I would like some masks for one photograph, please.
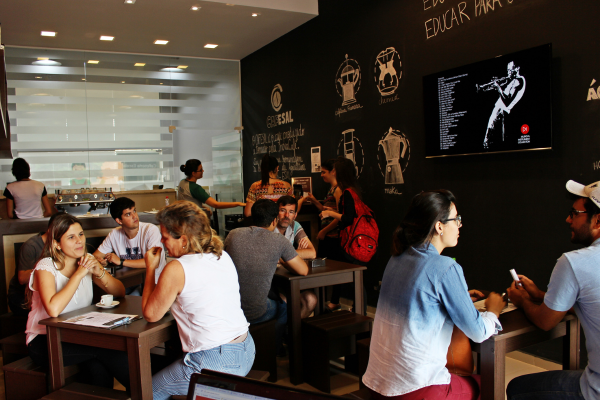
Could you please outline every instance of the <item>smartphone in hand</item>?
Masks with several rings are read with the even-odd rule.
[[[514,281],[516,282],[520,282],[518,281],[520,280],[517,273],[516,273],[515,269],[511,269],[510,272]],[[519,283],[517,283],[521,286],[523,286]]]

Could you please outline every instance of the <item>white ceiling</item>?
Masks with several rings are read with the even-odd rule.
[[[318,0],[138,0],[132,5],[125,4],[123,0],[0,0],[1,43],[10,46],[23,46],[45,48],[84,50],[212,58],[239,60],[318,15]],[[41,31],[56,31],[56,37],[41,37]],[[101,35],[115,36],[114,42],[99,41]],[[157,39],[170,40],[167,45],[156,45],[152,43]],[[206,43],[218,44],[217,49],[204,49]],[[189,10],[194,4],[202,8],[198,11]],[[259,13],[259,17],[252,17],[251,13]]]

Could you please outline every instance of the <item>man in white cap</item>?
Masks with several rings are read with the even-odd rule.
[[[551,371],[518,377],[512,380],[507,387],[507,398],[524,400],[529,399],[580,399],[591,400],[600,398],[600,181],[586,186],[570,180],[566,186],[568,191],[577,196],[566,222],[571,226],[571,242],[587,246],[582,249],[565,253],[559,258],[551,276],[547,292],[542,291],[527,277],[519,275],[521,285],[514,283],[507,291],[509,297],[515,305],[522,308],[529,319],[537,326],[545,330],[550,330],[558,324],[569,310],[573,308],[578,317],[585,332],[589,361],[585,370],[573,371]]]

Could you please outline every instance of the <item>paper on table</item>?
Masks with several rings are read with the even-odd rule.
[[[106,313],[96,312],[91,312],[71,318],[61,322],[81,325],[102,328],[109,329],[113,327],[121,325],[123,320],[127,318],[131,320],[137,317],[137,315],[117,314]]]
[[[485,299],[473,303],[475,307],[478,311],[483,312],[487,311],[485,307]],[[503,314],[514,310],[518,308],[515,306],[510,302],[508,302],[507,306],[505,306],[501,313],[502,314]]]

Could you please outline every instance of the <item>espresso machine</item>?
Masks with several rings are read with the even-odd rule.
[[[80,189],[59,189],[55,191],[56,200],[55,207],[60,211],[75,215],[98,215],[100,212],[92,213],[100,209],[106,209],[116,199],[111,188],[82,188]]]
[[[404,182],[402,172],[402,168],[399,161],[400,158],[404,158],[408,145],[406,138],[395,133],[391,127],[383,139],[378,142],[383,148],[386,157],[387,163],[384,175],[385,177],[385,184],[403,184]]]

